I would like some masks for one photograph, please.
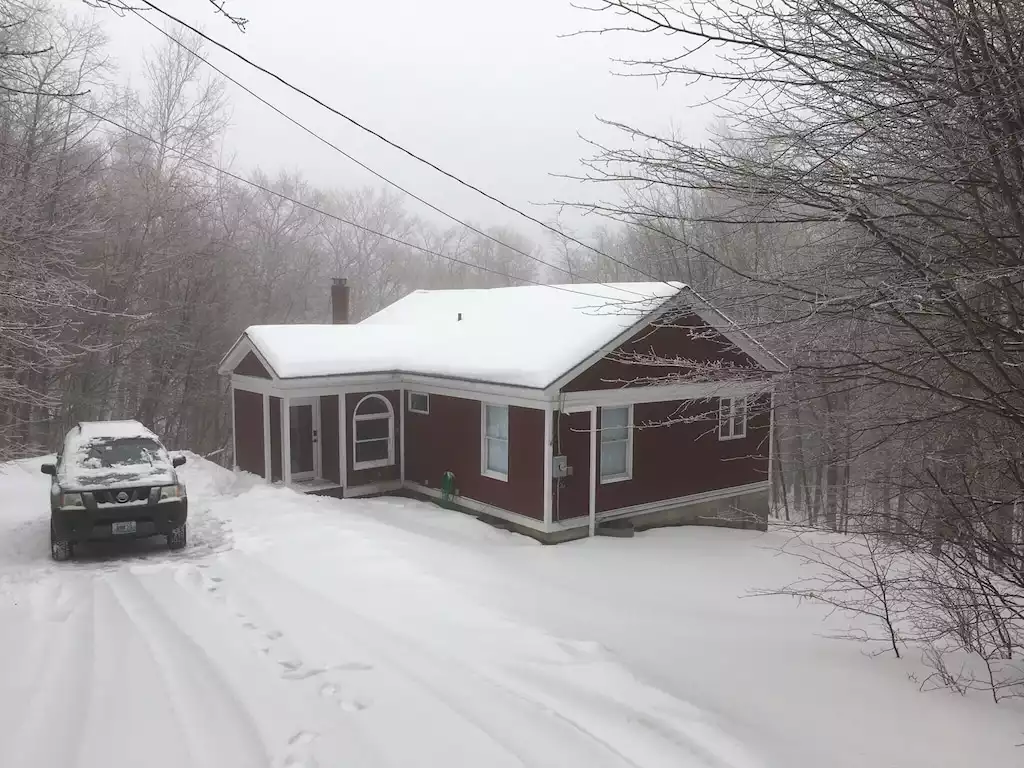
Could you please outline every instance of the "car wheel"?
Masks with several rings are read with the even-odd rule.
[[[184,524],[176,528],[172,529],[168,536],[168,545],[171,550],[178,550],[183,549],[186,545],[187,540],[186,525]]]
[[[71,542],[64,540],[56,540],[51,537],[51,556],[54,561],[62,562],[70,559],[73,553]]]

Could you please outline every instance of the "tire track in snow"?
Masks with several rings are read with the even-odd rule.
[[[442,648],[435,638],[413,636],[424,629],[412,626],[400,632],[376,617],[387,611],[387,605],[374,605],[373,616],[345,605],[259,559],[247,558],[246,563],[271,575],[265,591],[273,591],[286,582],[309,603],[314,615],[343,614],[347,634],[362,635],[366,646],[384,650],[388,658],[412,679],[422,678],[420,670],[446,666],[454,680],[470,677],[488,685],[493,695],[497,690],[561,721],[568,731],[576,731],[625,765],[715,768],[759,768],[762,764],[741,745],[714,726],[700,710],[638,680],[613,661],[595,658],[589,644],[561,641],[528,628],[501,623],[514,633],[521,630],[523,659],[456,658]],[[473,711],[475,698],[453,708],[464,716]],[[529,658],[539,650],[545,658],[540,661]],[[406,660],[418,657],[424,664],[410,665]],[[451,690],[451,680],[445,679],[443,691]],[[436,693],[444,704],[444,693]],[[509,741],[496,737],[498,744]],[[582,653],[583,667],[578,662]]]
[[[382,623],[341,605],[261,560],[245,558],[244,581],[250,587],[260,585],[259,594],[288,592],[286,604],[295,614],[317,617],[317,630],[324,638],[352,645],[354,638],[361,647],[374,649],[367,656],[384,661],[377,666],[383,670],[397,671],[405,681],[423,690],[434,703],[446,708],[465,725],[450,737],[452,744],[463,738],[461,756],[465,753],[465,726],[476,730],[493,743],[512,764],[532,766],[606,766],[618,768],[652,768],[656,766],[712,766],[716,763],[681,763],[675,748],[654,762],[637,762],[620,746],[605,740],[544,702],[524,695],[461,659],[432,650],[415,638],[405,637]],[[491,756],[487,765],[498,765]],[[336,621],[330,622],[332,612]]]
[[[14,731],[14,738],[8,746],[3,766],[74,766],[84,730],[83,703],[88,701],[92,672],[91,663],[81,663],[84,652],[87,662],[91,662],[94,627],[94,581],[86,578],[75,584],[76,589],[69,591],[63,581],[54,581],[31,585],[28,596],[33,619],[54,637],[46,649],[39,682],[23,705],[24,716]]]
[[[179,719],[191,759],[188,768],[271,768],[272,763],[264,748],[260,732],[244,705],[240,702],[218,669],[201,647],[179,629],[149,592],[143,587],[137,576],[124,568],[106,581],[134,627],[145,639],[164,681],[175,715]]]

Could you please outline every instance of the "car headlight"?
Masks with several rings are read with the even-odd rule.
[[[81,493],[61,493],[59,501],[59,506],[63,508],[83,508],[85,507],[82,495]]]
[[[169,500],[182,499],[186,497],[185,485],[178,485],[162,486],[160,489],[160,495],[159,500]]]

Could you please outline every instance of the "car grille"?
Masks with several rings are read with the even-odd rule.
[[[136,488],[127,488],[103,490],[99,490],[92,492],[97,503],[106,504],[125,504],[135,502],[135,503],[148,501],[150,492],[150,487],[140,487]]]

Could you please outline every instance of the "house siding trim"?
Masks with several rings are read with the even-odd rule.
[[[554,443],[553,422],[553,408],[549,407],[545,409],[544,428],[544,442],[542,454],[543,462],[543,521],[545,525],[550,525],[553,518],[553,460],[554,456],[553,447]]]
[[[707,382],[677,385],[666,385],[627,387],[603,390],[592,390],[564,393],[562,396],[563,412],[581,412],[589,410],[590,406],[609,407],[687,400],[704,400],[716,397],[755,397],[773,391],[773,384],[769,381],[759,380],[746,382]]]
[[[262,399],[264,447],[264,478],[267,484],[273,483],[271,470],[272,464],[271,431],[270,420],[270,395],[266,393],[262,393]]]

